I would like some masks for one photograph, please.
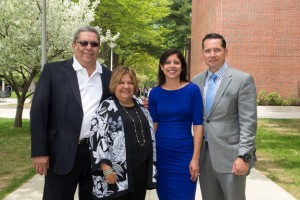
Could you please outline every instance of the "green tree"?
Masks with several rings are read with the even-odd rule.
[[[190,47],[191,25],[191,15],[192,9],[191,11],[192,4],[191,0],[172,0],[173,2],[170,6],[171,13],[162,20],[161,24],[171,31],[166,33],[167,43],[167,47],[170,48],[176,48],[180,50],[185,54],[186,52]]]
[[[158,68],[158,60],[152,56],[147,55],[149,54],[143,53],[136,53],[129,56],[128,57],[125,63],[125,65],[130,66],[135,69],[138,79],[140,87],[150,87],[156,84]]]
[[[155,83],[157,74],[158,59],[162,52],[170,48],[177,48],[185,54],[190,47],[190,39],[191,31],[190,27],[191,21],[191,0],[163,0],[159,1],[155,0],[101,0],[101,6],[98,6],[96,13],[96,19],[93,23],[103,28],[103,30],[110,29],[115,34],[119,31],[121,35],[117,42],[117,46],[114,50],[114,66],[121,65],[127,65],[135,68],[137,73],[144,74],[149,78],[142,84],[148,84],[151,86]],[[104,58],[106,64],[109,65],[110,57],[110,49],[108,44],[103,44],[101,51],[101,57]]]
[[[16,94],[18,100],[14,127],[22,127],[22,115],[25,100],[32,94],[27,94],[31,83],[40,72],[41,68],[41,45],[42,1],[38,0],[25,0],[21,2],[18,0],[0,0],[0,78],[5,80],[12,87]],[[77,3],[69,1],[53,0],[47,0],[47,61],[54,61],[71,57],[71,43],[73,35],[76,29],[81,26],[90,24],[94,19],[94,11],[100,1],[98,0],[91,2],[88,0],[81,0]]]
[[[153,66],[157,64],[157,59],[166,48],[166,43],[164,35],[168,31],[165,27],[160,25],[159,21],[170,13],[169,7],[170,3],[170,0],[117,0],[113,1],[109,0],[101,0],[101,6],[98,6],[96,13],[96,18],[93,24],[101,27],[105,31],[109,29],[115,34],[120,31],[120,38],[116,41],[117,45],[114,51],[114,66],[121,65],[127,65],[136,69],[137,73],[146,73],[147,77],[156,75],[156,70]],[[100,53],[102,58],[104,58],[106,64],[109,65],[110,57],[110,48],[108,43],[103,45],[102,45]]]

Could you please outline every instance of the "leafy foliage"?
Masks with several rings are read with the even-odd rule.
[[[106,33],[106,36],[101,37],[101,41],[107,41],[101,45],[100,57],[106,65],[109,65],[111,49],[108,42],[116,41],[117,45],[114,51],[114,66],[121,65],[127,65],[136,69],[137,73],[142,85],[149,87],[156,82],[158,59],[162,52],[169,48],[175,47],[182,50],[187,49],[189,44],[190,24],[191,0],[117,0],[113,1],[109,0],[101,0],[47,0],[47,58],[48,62],[68,58],[72,55],[71,48],[71,43],[74,32],[78,27],[89,24],[99,27],[99,31]],[[38,0],[26,0],[21,3],[17,0],[0,0],[0,78],[5,80],[11,86],[16,93],[19,102],[16,121],[16,127],[21,126],[20,123],[24,101],[32,93],[27,93],[32,82],[39,75],[41,68],[41,53],[42,1]]]
[[[180,50],[184,53],[190,47],[191,25],[191,15],[192,9],[191,11],[192,4],[191,0],[173,0],[173,2],[171,6],[170,7],[171,13],[162,20],[162,24],[169,30],[171,31],[166,34],[167,40],[167,47],[170,48],[176,48]]]
[[[157,79],[158,63],[157,59],[153,58],[152,56],[148,56],[147,54],[140,53],[136,53],[132,55],[129,55],[125,63],[125,65],[130,66],[135,69],[139,83],[140,87],[149,87],[153,86],[156,82]]]
[[[275,92],[270,93],[268,94],[265,90],[261,90],[258,96],[257,101],[258,105],[268,106],[269,105],[276,106],[280,106],[287,105],[287,101],[283,99],[280,95]]]
[[[287,99],[288,105],[299,106],[300,106],[300,98],[297,94],[293,94],[295,95],[292,95]]]
[[[117,46],[114,50],[114,66],[121,65],[126,65],[135,69],[139,75],[138,77],[145,75],[152,78],[144,81],[141,77],[140,82],[141,86],[146,82],[154,82],[156,78],[156,66],[158,62],[157,59],[166,48],[165,33],[170,31],[163,26],[159,24],[162,18],[170,14],[169,6],[171,2],[168,0],[144,0],[140,1],[136,0],[117,0],[113,1],[109,0],[101,0],[101,4],[97,8],[95,20],[93,24],[101,27],[105,31],[109,29],[115,34],[120,31],[120,37],[117,42]],[[106,65],[109,65],[110,57],[110,49],[107,43],[102,45],[100,53],[102,58],[104,58]]]
[[[141,53],[141,52],[156,56],[160,55],[160,51],[155,49],[164,49],[164,38],[161,34],[167,30],[163,27],[158,25],[157,21],[169,14],[169,8],[166,6],[170,4],[169,0],[163,0],[159,1],[155,0],[144,0],[140,1],[134,0],[117,0],[113,1],[107,0],[101,0],[101,4],[96,11],[96,18],[93,24],[100,26],[105,31],[109,29],[114,33],[120,32],[121,36],[118,42],[118,49],[128,52]],[[124,56],[126,60],[126,53],[122,55],[122,51],[118,52],[120,56]]]
[[[0,5],[0,78],[5,80],[13,89],[16,93],[18,99],[17,114],[16,113],[15,127],[21,127],[22,111],[24,102],[28,95],[26,95],[31,83],[41,70],[41,60],[42,10],[42,1],[38,0],[26,0],[21,3],[17,0],[1,0]],[[50,61],[60,60],[71,56],[71,44],[73,35],[75,31],[79,27],[90,24],[94,19],[94,11],[100,1],[96,0],[92,2],[88,0],[81,0],[76,3],[70,1],[52,0],[47,0],[47,60]]]

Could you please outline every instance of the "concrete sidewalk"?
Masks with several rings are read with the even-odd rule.
[[[286,119],[300,118],[300,106],[258,106],[257,108],[258,118],[288,118]],[[16,108],[12,105],[17,103],[16,99],[7,99],[7,102],[0,102],[0,118],[14,118],[15,116]],[[23,112],[23,118],[29,118],[29,109],[24,109]],[[30,102],[30,99],[26,99],[26,103]]]
[[[253,169],[247,179],[246,188],[246,194],[247,200],[297,200],[284,190],[269,179],[267,178],[255,169]],[[35,175],[35,176],[22,186],[12,193],[7,196],[4,200],[41,200],[42,196],[44,177],[39,175]],[[158,200],[155,190],[147,191],[146,200]],[[198,184],[196,194],[196,200],[201,200],[201,194],[200,189]],[[75,200],[79,200],[76,194],[75,196]]]
[[[281,118],[292,119],[296,119],[300,118],[300,106],[258,106],[257,108],[258,118]]]
[[[255,169],[252,169],[250,174],[247,179],[246,194],[248,200],[296,200],[288,193],[269,179],[267,178]],[[39,175],[35,175],[34,177],[15,191],[8,195],[4,200],[38,200],[42,199],[42,193],[43,189],[44,177]],[[275,109],[271,107],[258,107],[258,118],[300,118],[300,107],[293,107],[277,108]],[[10,107],[3,107],[4,103],[0,103],[0,118],[13,118],[15,115],[15,109]],[[147,192],[146,200],[158,200],[155,189]],[[202,200],[199,186],[198,184],[196,195],[196,200]],[[23,114],[23,118],[29,118],[29,109],[24,109]],[[8,101],[4,104],[6,105],[13,102]],[[75,199],[78,199],[77,194]]]

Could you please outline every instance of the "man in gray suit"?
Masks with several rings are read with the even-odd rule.
[[[195,76],[192,81],[200,87],[203,96],[204,114],[204,132],[205,138],[203,141],[200,163],[200,185],[203,200],[242,200],[246,199],[245,194],[246,178],[256,161],[255,152],[255,139],[257,124],[256,91],[255,85],[252,76],[229,66],[225,61],[227,53],[226,42],[223,36],[216,33],[212,33],[205,36],[202,41],[202,49],[205,63],[208,65],[208,70]]]

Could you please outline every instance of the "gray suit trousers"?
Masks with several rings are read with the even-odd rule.
[[[201,159],[202,164],[200,170],[200,187],[203,200],[246,200],[245,193],[246,179],[246,175],[242,176],[237,176],[232,173],[218,173],[213,169],[209,153],[208,145],[205,141],[205,146],[202,150],[204,155]]]

